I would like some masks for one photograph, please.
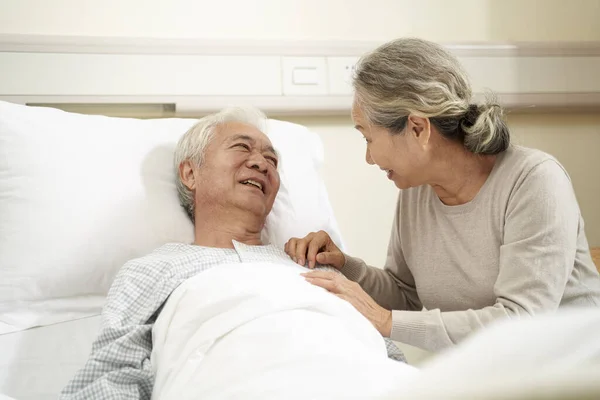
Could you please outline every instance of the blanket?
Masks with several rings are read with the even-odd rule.
[[[418,372],[414,367],[388,359],[384,340],[377,330],[352,305],[323,289],[309,284],[300,274],[306,270],[294,265],[256,262],[226,264],[190,278],[174,291],[165,305],[153,328],[153,349],[151,359],[156,378],[152,399],[252,399],[324,399],[373,398],[383,395],[404,382],[410,382]]]

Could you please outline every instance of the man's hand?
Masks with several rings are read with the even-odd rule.
[[[315,271],[302,274],[308,282],[325,289],[352,304],[361,314],[367,318],[384,337],[390,337],[392,326],[392,313],[377,304],[362,288],[358,283],[349,280],[340,273],[321,271]]]
[[[316,263],[324,265],[329,265],[339,270],[345,265],[345,256],[333,241],[327,233],[323,231],[309,233],[305,238],[291,238],[285,245],[285,252],[297,263],[303,266],[308,260],[308,267],[312,269]]]

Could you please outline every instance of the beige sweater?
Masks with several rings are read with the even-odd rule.
[[[556,160],[544,152],[513,145],[499,156],[490,175],[476,197],[465,205],[445,206],[429,185],[400,191],[385,267],[381,269],[367,266],[362,260],[348,256],[341,272],[350,279],[356,281],[383,307],[392,310],[393,326],[391,336],[393,340],[434,351],[453,345],[487,324],[499,318],[529,316],[556,310],[560,306],[600,306],[600,278],[591,258],[579,207],[568,174]]]

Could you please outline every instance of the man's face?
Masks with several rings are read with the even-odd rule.
[[[255,127],[241,123],[231,122],[219,126],[205,152],[203,163],[199,168],[195,168],[196,183],[195,190],[196,207],[202,207],[210,204],[225,207],[233,207],[246,210],[265,219],[271,210],[280,186],[280,178],[277,169],[278,157],[268,137]]]

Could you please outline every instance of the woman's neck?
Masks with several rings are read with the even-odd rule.
[[[463,148],[459,148],[448,152],[445,157],[441,157],[439,162],[435,169],[437,171],[430,184],[442,202],[447,205],[451,206],[465,204],[473,200],[482,188],[494,167],[497,157],[494,155],[476,155]]]

